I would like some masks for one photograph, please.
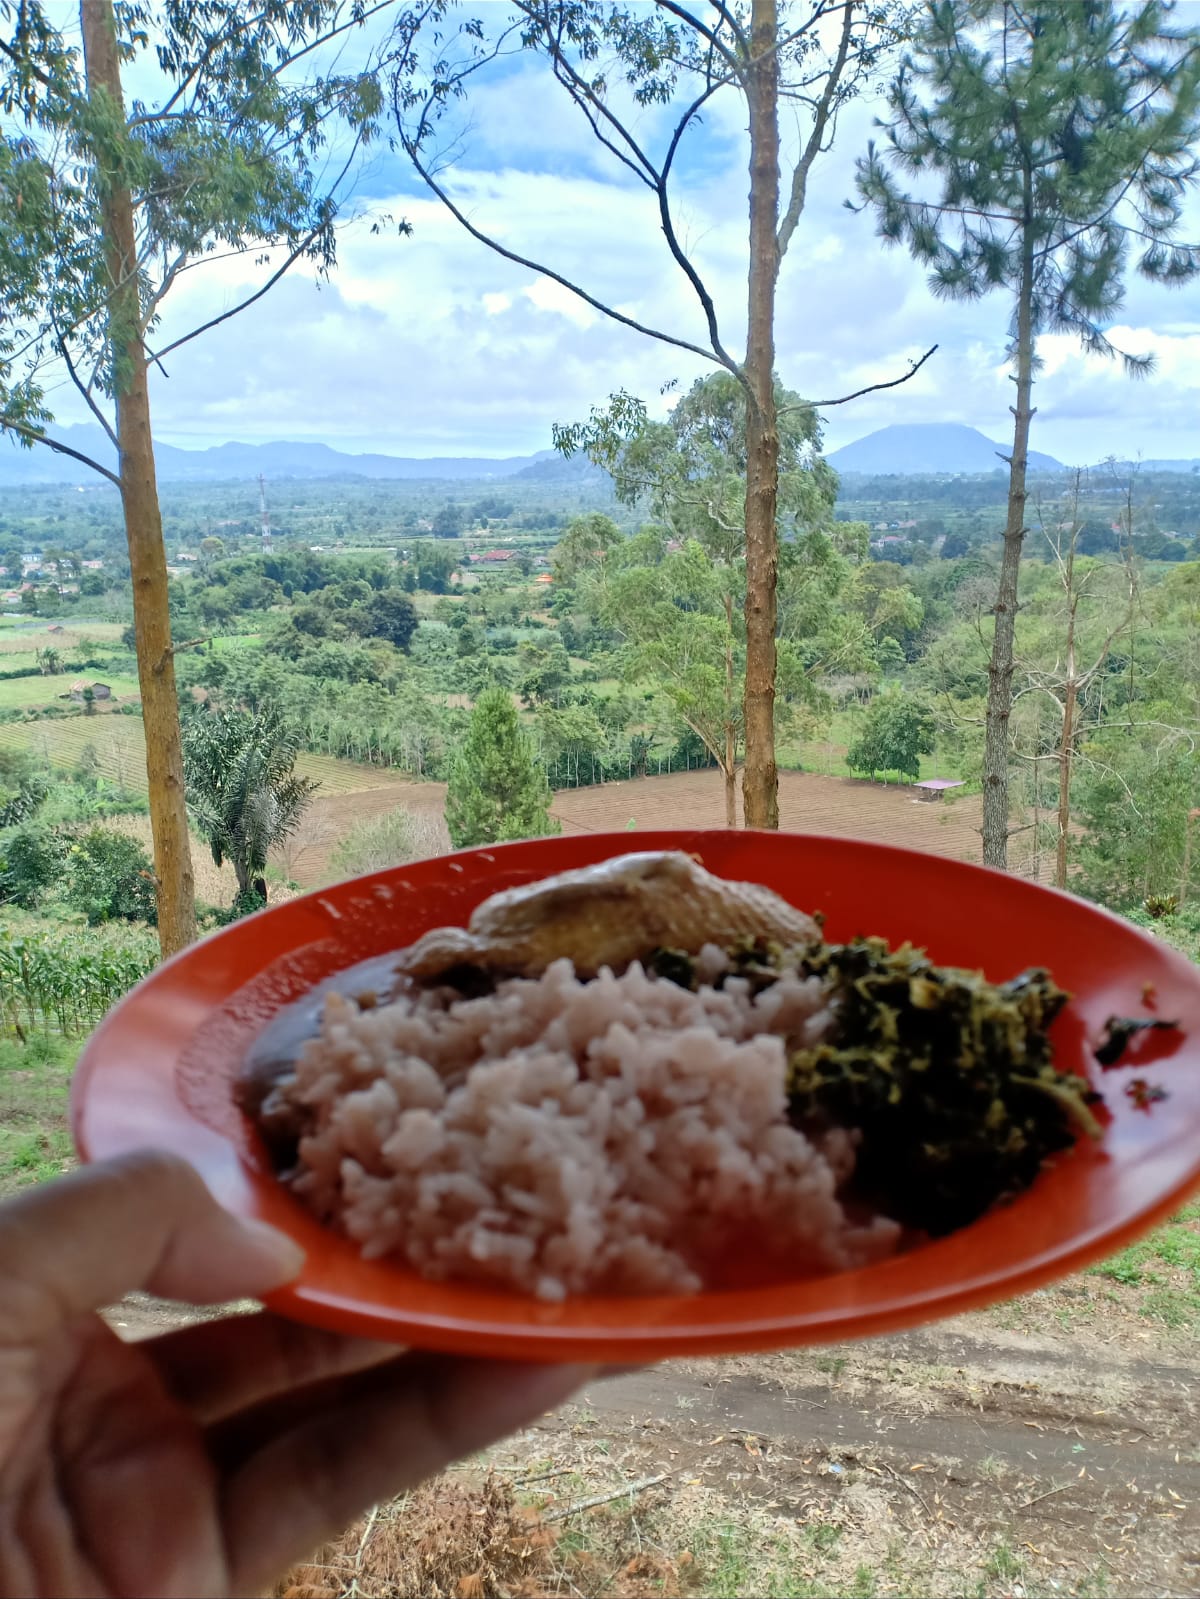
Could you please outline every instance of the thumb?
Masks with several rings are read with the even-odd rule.
[[[38,1307],[42,1316],[61,1321],[105,1307],[133,1290],[143,1289],[165,1297],[205,1303],[262,1295],[297,1276],[304,1262],[303,1251],[286,1236],[260,1223],[240,1220],[221,1209],[195,1171],[176,1157],[146,1150],[94,1165],[24,1194],[0,1208],[0,1305]]]

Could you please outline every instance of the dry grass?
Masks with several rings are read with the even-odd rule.
[[[56,633],[49,632],[50,623],[36,628],[15,627],[0,629],[0,655],[19,654],[52,647],[64,655],[82,646],[110,645],[119,640],[123,629],[122,624],[92,622],[63,627],[63,631]]]
[[[221,907],[231,905],[238,887],[233,866],[226,862],[220,869],[214,864],[208,844],[193,833],[191,837],[191,849],[197,899],[204,904]],[[144,815],[125,815],[107,818],[100,824],[105,828],[137,839],[144,847],[148,854],[152,854],[151,826],[149,817]],[[271,899],[277,897],[272,891]]]
[[[336,1599],[353,1594],[368,1599],[483,1599],[544,1594],[553,1575],[553,1533],[541,1526],[537,1515],[518,1506],[512,1484],[491,1476],[475,1487],[445,1476],[374,1512],[336,1542],[321,1549],[309,1563],[294,1568],[274,1590],[274,1599]]]

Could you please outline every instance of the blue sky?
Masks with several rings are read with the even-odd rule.
[[[156,430],[164,440],[194,447],[226,440],[315,439],[340,447],[411,455],[520,453],[548,447],[552,422],[578,419],[619,386],[642,395],[661,411],[660,389],[672,379],[684,385],[712,367],[608,322],[544,277],[502,260],[465,234],[398,157],[381,150],[359,175],[337,269],[328,284],[296,271],[252,310],[175,353],[154,383]],[[963,422],[1003,439],[1012,391],[1003,358],[1007,307],[1000,296],[969,306],[936,302],[904,252],[882,250],[870,219],[843,208],[879,105],[864,98],[845,113],[835,149],[815,171],[807,210],[782,271],[778,319],[778,367],[784,383],[810,397],[826,398],[894,377],[934,342],[939,352],[910,384],[828,412],[825,438],[832,447],[892,422]],[[622,178],[544,69],[523,56],[478,82],[447,181],[479,223],[641,320],[702,343],[703,328],[695,298],[667,254],[648,193]],[[1135,385],[1113,364],[1082,356],[1067,338],[1045,339],[1033,444],[1071,463],[1110,455],[1200,456],[1200,287],[1168,293],[1133,277],[1113,338],[1132,350],[1156,354],[1157,374]],[[730,93],[688,145],[675,192],[680,228],[713,291],[727,345],[738,351],[745,335],[746,192],[744,114]],[[164,333],[169,338],[235,302],[262,280],[252,254],[188,273],[168,302]],[[388,212],[410,219],[413,237],[371,234],[371,217]],[[1200,24],[1200,2],[1179,8],[1178,20]],[[1191,203],[1189,234],[1200,237],[1200,204]],[[642,124],[651,138],[662,118],[647,112]],[[62,419],[79,419],[62,391]]]

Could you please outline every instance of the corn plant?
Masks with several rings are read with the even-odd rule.
[[[118,933],[114,930],[101,940],[95,933],[85,939],[73,932],[0,933],[0,1032],[24,1039],[31,1030],[56,1031],[68,1036],[88,1031],[155,963],[158,944],[152,933],[135,930]]]

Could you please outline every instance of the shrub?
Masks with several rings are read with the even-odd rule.
[[[340,876],[355,876],[445,853],[449,847],[449,837],[440,818],[428,814],[397,809],[355,824],[331,853],[331,863]]]
[[[30,824],[10,831],[0,842],[0,903],[7,902],[26,908],[34,906],[57,880],[60,874],[64,851],[62,842],[57,835],[47,828]]]
[[[142,845],[135,839],[101,827],[94,827],[71,842],[67,854],[67,874],[65,896],[67,903],[84,914],[91,926],[117,920],[154,923],[156,918],[155,883],[152,865]]]

